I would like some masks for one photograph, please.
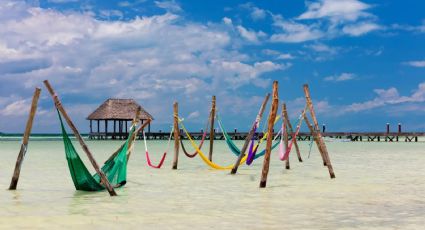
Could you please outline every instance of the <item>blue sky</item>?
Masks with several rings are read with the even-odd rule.
[[[226,126],[232,128],[247,129],[253,120],[263,97],[271,89],[272,80],[278,80],[280,85],[280,100],[286,102],[293,119],[304,106],[302,84],[309,84],[320,122],[327,124],[329,131],[385,131],[385,123],[391,123],[394,131],[398,122],[411,131],[425,130],[424,116],[425,112],[425,5],[425,1],[372,1],[368,0],[262,1],[163,1],[137,0],[133,1],[67,0],[3,0],[0,5],[0,132],[22,132],[34,88],[42,85],[42,80],[49,79],[80,129],[85,133],[88,128],[87,115],[107,98],[136,98],[155,118],[153,129],[169,129],[173,101],[179,101],[181,114],[191,129],[201,130],[208,112],[212,95],[216,95],[218,108]],[[59,132],[58,123],[48,94],[44,89],[33,132]]]

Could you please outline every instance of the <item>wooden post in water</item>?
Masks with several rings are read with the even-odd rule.
[[[266,105],[270,97],[270,96],[269,92],[265,97],[257,115],[256,119],[253,125],[246,138],[243,146],[241,150],[241,154],[238,157],[231,171],[231,174],[236,174],[242,158],[244,157],[250,141],[255,133],[254,130],[254,126],[259,126],[259,123],[262,117],[265,110]],[[235,134],[237,130],[235,128]]]
[[[62,105],[58,97],[54,91],[50,84],[46,79],[44,83],[46,87],[51,95],[55,103],[56,108],[59,110],[63,117],[66,121],[68,125],[72,130],[75,136],[79,142],[83,150],[87,155],[89,160],[94,168],[96,172],[100,177],[101,182],[105,187],[108,192],[109,192],[110,196],[116,196],[117,194],[104,173],[100,169],[92,154],[88,148],[79,132],[73,123],[65,110]]]
[[[304,91],[307,104],[308,107],[310,111],[310,115],[311,115],[316,133],[317,140],[323,152],[322,158],[323,157],[329,172],[331,178],[335,178],[335,175],[326,146],[320,132],[317,119],[315,113],[308,86],[306,83],[304,86]]]
[[[309,120],[305,112],[303,116],[304,117],[304,121],[305,121],[307,126],[309,129],[314,141],[315,141],[318,148],[318,149],[323,161],[323,165],[326,166],[326,163],[323,155],[323,151],[317,138],[316,131],[315,131],[313,126]]]
[[[137,138],[137,134],[135,129],[135,131],[130,138],[128,146],[127,162],[128,162],[132,152],[133,144],[134,140]],[[138,124],[140,122],[141,110],[141,106],[138,106],[135,116],[132,121],[131,126],[131,127]],[[149,121],[150,123],[150,120]]]
[[[173,105],[173,109],[174,127],[173,125],[174,133],[174,156],[172,165],[172,169],[177,169],[178,163],[179,145],[179,138],[180,138],[178,122],[179,117],[178,116],[178,103],[176,102],[175,101]]]
[[[291,125],[289,117],[287,111],[288,110],[285,110],[282,117],[288,121],[287,123],[288,125],[289,130],[291,134],[292,137],[294,133],[294,130],[292,124]],[[294,139],[295,140],[293,140],[297,155],[299,162],[303,162],[300,151],[296,138],[296,135]],[[285,107],[286,109],[286,104]]]
[[[279,100],[278,97],[278,82],[274,80],[273,85],[273,98],[270,112],[268,120],[268,133],[266,145],[266,152],[264,158],[262,172],[261,179],[259,187],[261,188],[265,188],[267,183],[267,178],[269,169],[270,159],[271,150],[273,138],[273,128],[277,113]]]
[[[287,151],[288,147],[288,124],[290,123],[288,119],[287,121],[287,116],[284,115],[287,114],[287,110],[286,105],[284,102],[282,105],[282,112],[283,124],[284,130],[281,131],[284,133],[282,133],[284,140],[285,151]],[[285,163],[285,167],[286,169],[290,169],[290,165],[289,156]]]
[[[19,154],[18,155],[10,185],[9,190],[16,190],[19,178],[21,168],[27,149],[28,144],[33,122],[36,112],[39,98],[41,90],[40,88],[36,88],[34,93],[33,96],[30,111],[25,130]]]
[[[210,131],[210,141],[209,156],[209,160],[212,161],[213,149],[214,137],[215,131],[214,126],[215,120],[216,102],[216,96],[212,96],[212,106],[211,110]]]

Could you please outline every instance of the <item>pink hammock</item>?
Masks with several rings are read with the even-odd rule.
[[[168,151],[170,146],[171,138],[173,131],[173,129],[172,129],[169,137],[166,151],[164,152],[162,157],[160,161],[157,165],[152,164],[149,154],[149,152],[147,147],[146,136],[144,131],[143,134],[145,147],[145,151],[146,155],[147,163],[150,167],[158,169],[161,168],[164,162]]]
[[[288,160],[290,152],[291,152],[293,145],[294,141],[300,130],[302,120],[301,116],[303,116],[305,112],[305,110],[304,110],[300,117],[295,133],[294,132],[290,143],[289,144],[287,150],[286,147],[283,141],[283,134],[287,132],[285,123],[283,121],[282,123],[282,127],[281,129],[282,133],[280,142],[279,147],[279,157],[281,161],[283,161]]]

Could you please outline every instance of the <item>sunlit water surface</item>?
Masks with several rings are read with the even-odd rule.
[[[267,189],[258,188],[263,160],[262,157],[250,167],[242,166],[236,175],[229,175],[229,171],[217,171],[209,169],[198,157],[190,159],[180,153],[178,170],[171,170],[172,152],[167,158],[162,169],[152,169],[147,166],[142,142],[138,141],[128,167],[128,183],[124,188],[117,190],[119,196],[111,197],[105,192],[85,192],[75,191],[69,173],[63,150],[63,143],[59,141],[31,141],[24,164],[17,191],[7,191],[20,143],[16,141],[0,141],[0,229],[73,228],[80,227],[96,229],[320,229],[422,229],[425,225],[425,143],[367,143],[327,142],[337,179],[330,179],[327,169],[323,167],[317,151],[314,147],[308,159],[308,142],[299,143],[305,160],[302,164],[296,161],[295,154],[291,154],[291,170],[285,170],[283,163],[278,160],[277,153],[273,151]],[[88,145],[100,163],[120,145],[121,141],[88,141]],[[231,164],[235,160],[223,141],[215,141],[213,160],[223,165]],[[165,141],[148,141],[154,164],[158,161],[165,147]],[[90,163],[85,163],[93,173]],[[80,152],[81,156],[86,159],[84,153]]]

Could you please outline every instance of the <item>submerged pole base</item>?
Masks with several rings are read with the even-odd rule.
[[[267,181],[261,181],[260,184],[259,188],[260,187],[261,188],[265,188],[266,186]]]

